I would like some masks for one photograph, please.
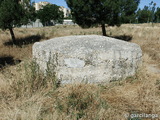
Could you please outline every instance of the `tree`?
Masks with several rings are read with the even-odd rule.
[[[149,2],[149,6],[143,6],[145,7],[141,10],[140,8],[137,12],[137,17],[139,22],[142,23],[147,23],[152,22],[152,25],[155,20],[155,12],[156,6],[155,8],[156,4],[156,2],[155,4],[152,0],[150,4]]]
[[[22,0],[24,1],[20,4],[24,7],[22,8],[25,8],[24,14],[26,15],[24,16],[23,16],[21,20],[23,24],[23,25],[27,25],[28,23],[36,21],[36,14],[34,5],[34,1],[33,3],[30,3],[30,0]]]
[[[24,24],[27,24],[29,19],[30,18],[25,18],[25,17],[30,14],[27,14],[27,11],[29,11],[29,8],[26,8],[26,6],[23,6],[29,4],[29,2],[26,2],[30,0],[23,0],[25,1],[23,5],[18,1],[20,0],[1,0],[0,3],[0,28],[3,30],[9,29],[13,43],[16,43],[15,34],[14,36],[13,28],[15,27],[19,27]]]
[[[122,20],[122,15],[124,19],[128,14],[130,17],[130,13],[134,13],[138,5],[139,1],[140,0],[66,0],[68,6],[71,10],[72,17],[75,23],[76,23],[82,27],[82,28],[86,28],[101,24],[102,30],[102,32],[105,37],[106,35],[106,33],[105,24],[109,24],[107,25],[112,26],[116,25],[118,26],[121,24]],[[133,9],[129,9],[127,8],[134,7],[131,5],[134,5],[135,8]],[[125,4],[123,3],[127,2],[129,3]]]
[[[137,18],[139,23],[147,23],[151,21],[151,11],[150,11],[148,6],[143,6],[145,7],[141,10],[140,8],[137,12]]]
[[[155,22],[159,23],[160,21],[160,8],[158,7],[155,13]]]
[[[122,9],[121,7],[122,11],[122,15],[121,13],[122,19],[122,23],[131,23],[136,22],[136,11],[138,7],[140,0],[121,0],[122,4],[121,2],[122,6]]]
[[[62,23],[63,21],[64,15],[62,11],[61,11],[59,6],[53,4],[49,4],[43,7],[43,8],[38,11],[37,12],[37,16],[39,20],[40,18],[41,23],[42,21],[43,26],[50,25],[51,20],[54,20],[54,23]]]
[[[149,2],[149,7],[151,12],[151,16],[150,14],[151,18],[152,26],[155,18],[155,15],[156,3],[155,4],[152,0],[150,4]]]

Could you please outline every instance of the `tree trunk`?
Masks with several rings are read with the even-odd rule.
[[[103,36],[107,36],[105,26],[105,24],[103,24],[101,25],[102,29]]]
[[[11,35],[12,41],[15,45],[16,42],[15,37],[13,30],[13,28],[9,28],[10,33]]]

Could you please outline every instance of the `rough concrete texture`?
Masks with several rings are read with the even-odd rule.
[[[55,38],[42,42],[38,42],[33,45],[33,57],[36,61],[40,67],[40,68],[44,73],[48,66],[48,68],[55,71],[58,79],[62,84],[71,83],[79,83],[83,82],[88,83],[107,83],[111,81],[122,79],[135,74],[137,69],[141,65],[141,61],[142,53],[141,48],[136,44],[123,41],[112,38],[102,36],[94,35],[84,35],[82,36],[71,36]]]

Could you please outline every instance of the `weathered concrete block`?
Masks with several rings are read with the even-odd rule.
[[[79,82],[98,83],[106,83],[115,80],[122,79],[134,75],[137,69],[141,63],[142,52],[140,47],[136,44],[123,41],[112,38],[102,36],[94,35],[86,35],[84,36],[72,36],[55,38],[42,42],[38,42],[33,45],[33,57],[36,61],[40,68],[44,73],[47,68],[47,64],[52,70],[53,65],[56,73],[57,78],[63,83],[75,83]]]

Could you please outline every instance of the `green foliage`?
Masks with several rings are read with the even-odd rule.
[[[23,4],[18,1],[20,0],[1,0],[0,3],[0,28],[4,30],[9,29],[10,31],[13,42],[15,42],[15,37],[13,32],[13,28],[15,27],[19,27],[24,24],[26,24],[30,21],[28,20],[34,20],[32,19],[31,19],[33,15],[34,11],[34,9],[30,4],[29,0],[24,0]]]
[[[12,28],[14,26],[20,26],[21,24],[21,17],[25,16],[24,15],[24,10],[20,4],[15,0],[2,0],[0,3],[0,28],[4,30],[10,28]]]
[[[135,22],[136,16],[136,11],[140,2],[140,0],[122,0],[121,2],[122,6],[121,11],[122,9],[122,15],[121,13],[122,19],[122,23],[131,23]]]
[[[95,0],[76,0],[66,0],[67,3],[71,10],[71,13],[74,20],[77,24],[84,28],[89,27],[96,26],[94,25],[106,23],[110,25],[119,24],[120,24],[119,18],[118,16],[120,7],[119,6],[119,1],[115,0],[103,0],[99,1]],[[114,19],[114,23],[113,21]]]
[[[29,3],[30,0],[24,0],[23,4],[22,5],[24,9],[25,7],[25,13],[23,14],[25,14],[21,21],[23,24],[23,25],[27,25],[28,23],[36,21],[36,14],[35,9],[32,2],[32,5],[30,4]]]
[[[152,23],[157,21],[159,18],[160,13],[158,16],[158,7],[156,12],[155,9],[156,11],[156,3],[153,2],[153,1],[148,5],[150,6],[143,6],[145,7],[141,10],[140,8],[137,12],[137,18],[139,23],[147,23],[152,22]]]
[[[89,93],[85,92],[87,93],[84,93],[88,95],[84,95],[80,92],[76,92],[72,91],[66,98],[63,99],[65,99],[65,103],[64,103],[59,99],[57,97],[56,104],[56,108],[59,112],[63,112],[67,114],[68,115],[76,116],[77,119],[79,119],[83,117],[84,115],[85,117],[85,110],[92,104],[93,100],[93,95]]]
[[[41,23],[42,21],[43,26],[46,26],[51,24],[51,20],[54,20],[54,23],[62,23],[63,21],[64,16],[62,11],[61,11],[59,6],[53,4],[49,4],[45,6],[44,6],[42,10],[41,8],[38,12],[37,10],[37,16],[39,20],[40,18]]]
[[[82,89],[73,88],[69,94],[66,95],[68,96],[63,97],[63,99],[57,97],[55,102],[56,110],[58,110],[58,113],[63,114],[65,113],[69,118],[70,119],[74,119],[76,118],[77,120],[85,118],[89,118],[90,114],[88,114],[87,110],[91,110],[91,111],[96,109],[98,111],[92,116],[98,116],[99,111],[103,110],[101,109],[105,110],[109,109],[110,106],[107,101],[101,98],[100,96],[100,92],[98,91],[95,93],[90,92],[86,90]]]
[[[160,8],[158,7],[155,13],[155,20],[154,21],[158,23],[160,22]]]
[[[48,88],[51,84],[51,88],[52,86],[53,90],[55,90],[59,87],[57,83],[57,80],[55,75],[54,68],[53,69],[49,69],[47,66],[46,74],[44,77],[44,74],[40,69],[38,64],[34,61],[30,61],[32,62],[26,62],[23,67],[18,70],[20,70],[24,69],[25,70],[24,73],[25,73],[22,79],[13,81],[12,90],[16,91],[16,98],[23,97],[21,96],[26,96],[30,97],[31,96],[35,93],[43,89]]]
[[[142,10],[140,8],[137,12],[138,22],[141,23],[149,23],[147,22],[152,21],[150,20],[151,18],[151,12],[148,7],[149,6],[145,6]]]
[[[135,13],[136,10],[139,3],[139,0],[82,0],[66,0],[66,1],[68,5],[71,10],[71,12],[74,22],[81,26],[82,28],[86,28],[95,26],[100,24],[101,26],[102,24],[102,29],[103,35],[106,35],[105,26],[105,24],[109,24],[107,25],[112,26],[116,25],[119,26],[122,22],[122,20],[126,22],[127,22],[126,17],[130,18],[128,17]]]

